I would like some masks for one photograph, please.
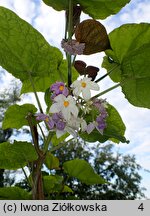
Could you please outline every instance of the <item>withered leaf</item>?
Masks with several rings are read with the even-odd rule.
[[[75,31],[75,36],[76,40],[80,43],[85,43],[85,48],[83,52],[83,54],[88,55],[103,51],[107,50],[105,49],[110,49],[110,44],[109,40],[105,27],[99,22],[93,19],[88,19],[86,20],[85,20],[78,25]]]
[[[85,74],[86,64],[84,61],[78,60],[76,61],[75,61],[74,65],[75,69],[79,72],[80,75],[84,75]]]
[[[87,64],[83,61],[79,60],[75,61],[74,65],[75,69],[79,72],[80,75],[89,75],[87,76],[92,78],[92,81],[95,80],[96,77],[99,70],[99,68],[94,66],[88,66],[86,67]]]
[[[86,75],[87,73],[89,78],[90,76],[92,79],[92,81],[94,81],[96,77],[99,70],[99,68],[94,66],[87,66],[86,69]]]

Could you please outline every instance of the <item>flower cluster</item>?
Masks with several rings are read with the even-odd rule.
[[[85,47],[85,43],[80,43],[73,39],[71,41],[67,41],[63,39],[61,43],[61,47],[63,48],[65,52],[69,53],[71,55],[82,55]]]
[[[45,121],[49,129],[56,131],[57,138],[58,138],[67,132],[73,136],[77,136],[78,132],[87,132],[89,135],[95,128],[102,134],[106,126],[106,119],[108,115],[106,110],[107,106],[106,100],[98,99],[91,99],[91,90],[99,91],[99,85],[96,83],[91,81],[91,78],[83,77],[82,79],[74,81],[70,87],[70,89],[67,88],[63,82],[56,82],[50,87],[52,104],[49,111],[49,114],[41,114],[43,113],[36,114],[36,121]],[[90,120],[86,120],[87,115],[90,116]],[[96,115],[92,115],[93,109]]]

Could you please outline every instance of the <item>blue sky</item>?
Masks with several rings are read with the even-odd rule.
[[[115,147],[117,151],[119,147],[119,151],[124,153],[135,154],[137,159],[137,162],[146,169],[150,169],[150,110],[142,108],[135,107],[127,102],[120,88],[119,88],[105,95],[106,99],[107,97],[108,102],[115,106],[119,112],[127,128],[126,133],[126,138],[130,140],[130,144],[120,144]],[[24,19],[30,23],[43,34],[46,39],[51,44],[60,48],[60,42],[64,36],[64,27],[65,23],[64,16],[64,12],[56,12],[51,8],[47,6],[40,0],[0,0],[0,6],[4,6],[12,10],[17,13],[20,17]],[[100,21],[105,25],[108,32],[112,31],[115,28],[125,23],[131,23],[150,22],[150,0],[131,0],[130,4],[126,5],[117,15],[111,16],[105,20]],[[88,63],[99,67],[102,61],[103,53],[90,56],[82,56],[78,59],[84,60]],[[150,185],[149,181],[150,177],[150,174],[142,172],[143,180],[143,186],[147,188],[146,194],[150,199]],[[113,85],[110,79],[106,79],[105,82],[101,83],[100,87],[102,91],[108,87]],[[11,80],[11,77],[8,73],[3,80],[5,81]],[[82,19],[88,18],[88,16],[82,13]],[[105,73],[105,69],[101,69],[101,74]],[[5,82],[2,86],[5,87]]]

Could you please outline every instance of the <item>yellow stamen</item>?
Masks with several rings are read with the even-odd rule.
[[[49,120],[49,118],[47,116],[45,120],[47,123]]]
[[[64,106],[67,107],[69,106],[69,102],[68,101],[64,101]]]
[[[81,85],[84,89],[86,87],[86,83],[84,82],[82,82]]]
[[[60,91],[63,91],[64,90],[64,86],[61,85],[59,88]]]

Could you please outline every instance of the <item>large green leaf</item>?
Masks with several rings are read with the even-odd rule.
[[[113,14],[115,14],[123,7],[128,3],[131,1],[129,0],[114,0],[116,1],[108,0],[73,0],[74,5],[79,4],[81,5],[83,12],[84,12],[88,14],[92,17],[96,19],[104,19],[109,16]],[[46,4],[52,7],[56,10],[61,11],[59,10],[64,10],[68,9],[68,0],[58,0],[60,1],[52,0],[43,0]]]
[[[82,182],[88,185],[97,184],[102,184],[107,182],[102,178],[102,177],[95,173],[93,169],[89,163],[88,164],[85,160],[77,159],[73,159],[75,160],[68,161],[63,164],[64,170],[70,177],[74,177],[78,179]]]
[[[58,67],[56,72],[50,74],[52,75],[48,76],[39,76],[33,77],[33,80],[35,88],[37,92],[45,92],[51,85],[57,81],[61,81],[65,83],[67,83],[68,78],[67,67],[67,62],[66,60],[62,60],[61,64]],[[33,89],[31,83],[30,84],[29,80],[25,80],[24,82],[23,80],[22,90],[21,88],[21,93],[24,93],[33,92]],[[72,76],[73,82],[76,78],[77,80],[78,75],[77,71],[72,66]]]
[[[13,12],[3,7],[0,7],[0,65],[9,72],[22,81],[29,80],[29,71],[32,77],[36,77],[36,76],[40,77],[49,76],[49,80],[53,74],[57,73],[57,69],[63,57],[61,52],[56,48],[49,45],[42,35],[29,24],[25,21],[20,18]]]
[[[45,193],[60,192],[62,191],[63,187],[63,178],[62,176],[54,175],[48,175],[50,176],[45,176],[43,177],[43,181]]]
[[[47,152],[46,155],[45,161],[44,162],[47,167],[47,168],[51,170],[52,169],[57,169],[59,166],[59,159],[49,152]]]
[[[19,168],[21,168],[27,165],[28,163],[33,161],[37,159],[38,157],[32,144],[27,142],[19,142],[15,141],[14,144],[10,144],[9,142],[5,142],[0,144],[0,168],[3,169],[10,169],[15,170]]]
[[[130,103],[136,106],[150,108],[150,96],[149,98],[150,90],[149,86],[150,76],[150,63],[149,59],[150,55],[150,24],[146,23],[139,24],[126,24],[116,29],[110,33],[109,37],[112,49],[113,50],[107,50],[106,53],[107,57],[105,57],[102,66],[106,68],[109,72],[115,65],[119,65],[109,77],[115,82],[121,82],[122,90],[126,97]],[[110,60],[111,57],[111,62]]]
[[[149,62],[150,56],[150,43],[144,45],[138,49],[128,54],[128,56],[124,58],[122,65],[122,79],[123,81],[121,85],[122,85],[122,90],[126,97],[130,103],[136,106],[148,108],[150,108],[150,69],[149,71],[150,65],[150,60]]]
[[[120,82],[121,80],[121,73],[120,64],[115,61],[114,60],[115,56],[113,59],[113,62],[108,56],[104,56],[103,58],[102,67],[107,69],[107,72],[109,72],[109,77],[115,82]]]
[[[12,128],[20,129],[22,126],[27,125],[28,125],[28,121],[27,121],[26,117],[28,114],[29,113],[35,113],[37,110],[35,106],[31,104],[24,104],[22,105],[13,105],[8,108],[5,114],[5,115],[2,126],[3,129]]]
[[[0,188],[0,200],[28,200],[32,199],[31,194],[24,190],[18,187],[7,187],[3,188]]]
[[[122,142],[123,143],[128,142],[124,136],[126,127],[125,126],[120,115],[116,109],[111,105],[109,103],[107,110],[108,114],[107,121],[107,126],[103,133],[103,135],[96,129],[89,135],[86,133],[85,132],[80,134],[81,138],[82,138],[86,141],[90,142],[94,142],[98,141],[102,143],[108,141],[106,140],[110,140],[116,143]]]

